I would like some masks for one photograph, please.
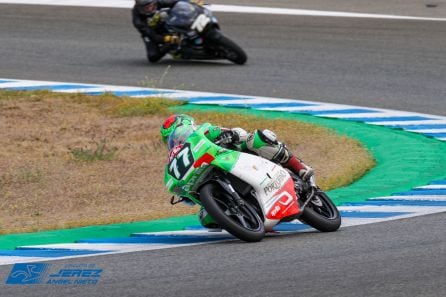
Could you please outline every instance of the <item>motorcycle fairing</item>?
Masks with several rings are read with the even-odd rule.
[[[202,179],[205,174],[207,166],[211,164],[222,169],[224,172],[230,172],[239,156],[240,152],[224,149],[207,139],[204,134],[211,124],[205,123],[191,133],[186,133],[188,139],[181,139],[181,143],[176,143],[169,154],[169,162],[165,167],[164,182],[168,191],[175,193],[180,196],[185,196],[190,198],[194,201],[198,203],[197,198],[190,193],[196,190],[199,185],[198,181]]]
[[[300,211],[295,190],[293,181],[289,173],[280,166],[270,161],[257,156],[245,153],[241,153],[234,166],[230,172],[253,187],[254,188],[256,197],[262,209],[265,219],[265,228],[268,232],[283,219],[287,217],[299,214]]]
[[[254,188],[254,193],[263,213],[265,220],[265,229],[269,231],[284,218],[299,214],[300,210],[298,204],[293,181],[287,170],[272,162],[258,156],[222,148],[206,138],[204,134],[210,124],[203,124],[191,134],[186,133],[188,137],[174,147],[175,152],[170,154],[170,160],[165,171],[165,183],[168,190],[180,196],[186,196],[199,204],[198,198],[192,194],[201,183],[199,181],[204,179],[212,165],[232,174]]]

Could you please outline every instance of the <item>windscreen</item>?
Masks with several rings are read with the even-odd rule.
[[[185,28],[189,28],[197,17],[199,13],[198,9],[193,5],[189,3],[184,1],[180,1],[170,10],[169,17],[166,22],[168,26],[174,27]]]
[[[168,149],[169,151],[174,148],[174,147],[185,143],[187,139],[195,130],[195,126],[191,125],[180,125],[176,127],[176,128],[171,134],[168,139]]]

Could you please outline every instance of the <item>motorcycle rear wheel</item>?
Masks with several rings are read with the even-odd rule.
[[[265,235],[265,230],[263,221],[252,206],[246,202],[242,206],[238,206],[238,211],[234,210],[234,204],[229,193],[228,193],[219,185],[214,183],[210,183],[203,186],[200,191],[201,202],[206,210],[221,227],[233,235],[242,240],[248,242],[257,242],[262,240]]]
[[[322,191],[318,190],[315,194],[313,200],[308,203],[303,212],[300,218],[300,220],[318,230],[322,232],[333,232],[339,229],[341,222],[341,217],[339,212],[337,208],[328,196]]]

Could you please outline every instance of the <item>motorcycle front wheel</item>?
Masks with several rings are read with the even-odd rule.
[[[257,242],[263,239],[265,235],[265,228],[262,220],[253,207],[246,202],[242,205],[236,205],[229,193],[228,193],[219,185],[215,183],[210,183],[203,186],[200,191],[201,202],[206,210],[217,223],[224,229],[241,240],[248,242]]]
[[[328,196],[321,190],[317,190],[310,202],[306,206],[300,218],[301,221],[322,232],[332,232],[338,230],[341,224],[341,217],[339,212],[337,208]]]
[[[210,29],[210,32],[208,32],[208,37],[212,42],[216,48],[221,54],[224,58],[236,64],[242,65],[246,63],[247,59],[247,55],[244,50],[233,41],[224,35],[219,31],[215,29]]]

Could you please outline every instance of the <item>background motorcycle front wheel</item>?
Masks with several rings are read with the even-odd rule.
[[[211,183],[203,186],[200,191],[201,202],[206,210],[221,227],[233,235],[242,240],[249,242],[256,242],[262,240],[265,234],[264,224],[262,220],[256,212],[253,207],[246,203],[242,206],[236,207],[232,201],[230,194],[228,193],[218,184]]]
[[[247,56],[243,49],[238,46],[238,45],[228,38],[224,36],[222,36],[220,40],[220,42],[219,46],[221,50],[224,54],[227,59],[232,62],[236,64],[242,65],[246,63],[247,59]]]
[[[230,39],[222,34],[219,30],[213,28],[208,31],[208,38],[213,42],[214,46],[221,54],[224,58],[236,64],[242,65],[246,63],[247,59],[247,55],[243,49]]]
[[[328,196],[322,191],[318,190],[315,194],[312,200],[308,204],[305,208],[300,218],[300,220],[318,230],[324,232],[332,232],[338,230],[341,224],[341,217],[339,212],[337,208]]]

